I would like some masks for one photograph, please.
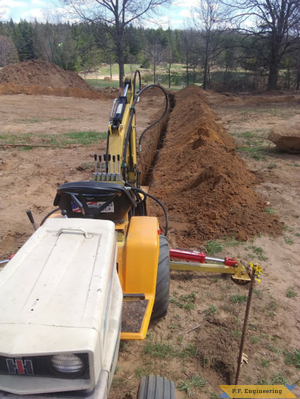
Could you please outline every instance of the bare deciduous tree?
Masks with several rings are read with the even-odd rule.
[[[227,5],[231,10],[229,21],[237,24],[239,30],[246,35],[256,36],[257,40],[256,42],[258,46],[262,43],[265,50],[263,56],[265,64],[268,69],[268,90],[275,90],[277,86],[278,75],[281,61],[284,56],[292,50],[299,36],[300,14],[300,0],[236,0],[233,2],[228,2]]]
[[[35,23],[35,42],[36,50],[40,57],[48,62],[55,63],[65,69],[72,69],[71,67],[72,63],[76,57],[75,44],[72,35],[71,28],[68,24],[53,23],[47,22],[44,24]]]
[[[181,53],[182,59],[184,60],[186,67],[186,86],[190,85],[189,77],[189,73],[190,69],[194,69],[198,62],[199,56],[198,45],[197,47],[199,33],[197,30],[190,28],[184,29],[181,33],[181,43],[180,41]]]
[[[18,61],[18,56],[17,51],[15,45],[12,40],[8,37],[4,36],[0,36],[0,67],[13,63],[17,63]]]
[[[200,37],[198,45],[199,49],[200,59],[204,71],[203,78],[203,89],[205,90],[209,88],[209,76],[211,67],[213,66],[217,58],[224,49],[225,27],[224,26],[224,15],[223,4],[218,0],[199,0],[197,5],[194,8],[194,22],[200,33]]]
[[[163,60],[164,50],[167,45],[167,39],[164,35],[164,31],[161,29],[155,30],[151,29],[144,32],[147,40],[147,44],[145,49],[146,57],[150,62],[151,67],[152,65],[153,71],[153,78],[154,84],[157,83],[156,70],[159,65]]]
[[[84,21],[94,24],[102,23],[106,30],[111,37],[114,44],[114,50],[119,66],[119,83],[121,87],[124,74],[124,49],[125,45],[124,41],[125,37],[125,30],[129,25],[139,21],[147,15],[157,11],[158,6],[169,4],[173,0],[90,0],[86,1],[82,0],[61,0],[64,4],[69,6],[73,13],[83,21]]]

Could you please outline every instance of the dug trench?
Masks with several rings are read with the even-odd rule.
[[[292,237],[293,232],[299,234],[299,160],[295,157],[272,153],[272,170],[267,162],[246,159],[248,172],[244,162],[238,158],[233,140],[224,130],[218,118],[207,106],[207,97],[228,127],[229,120],[237,121],[233,132],[240,133],[248,129],[244,120],[255,111],[257,129],[259,118],[270,115],[268,120],[261,119],[261,124],[268,128],[275,117],[269,104],[273,96],[265,98],[266,110],[258,102],[261,96],[249,96],[247,102],[240,96],[229,96],[203,92],[195,88],[189,88],[175,94],[174,106],[164,127],[166,134],[156,162],[150,183],[150,192],[160,199],[167,208],[170,220],[169,241],[171,246],[187,249],[203,250],[221,243],[224,249],[217,256],[237,256],[244,264],[257,259],[264,268],[261,284],[255,286],[244,352],[248,355],[249,363],[244,363],[239,383],[297,384],[298,372],[295,366],[299,349],[299,246],[294,234],[294,243],[290,245],[283,239]],[[218,385],[233,381],[235,372],[248,286],[236,286],[227,276],[172,271],[169,311],[166,317],[151,324],[146,340],[139,342],[122,342],[117,370],[109,397],[113,399],[134,398],[141,375],[160,374],[174,381],[177,388],[177,399],[186,398],[188,393],[194,393],[194,398],[215,399],[221,395]],[[0,251],[3,259],[18,249],[32,233],[32,229],[24,211],[31,208],[38,223],[52,207],[54,193],[59,185],[68,181],[89,180],[93,169],[93,155],[96,150],[103,153],[106,144],[102,141],[85,145],[80,143],[64,147],[22,149],[18,147],[4,146],[0,151],[1,194],[1,240]],[[49,136],[56,138],[73,131],[90,131],[105,132],[112,101],[18,94],[1,96],[2,132],[8,135],[9,142],[15,142],[30,132],[30,143],[37,144],[49,143]],[[161,113],[160,99],[152,95],[138,103],[137,125],[146,127],[155,112]],[[265,205],[268,200],[285,224],[282,235],[276,236],[282,226],[277,217],[260,211]],[[157,153],[152,131],[147,133],[142,144],[142,156],[151,148]],[[297,97],[287,105],[287,111],[299,113],[299,102]],[[164,221],[162,213],[149,202],[150,215],[157,212],[163,231]],[[283,113],[283,100],[277,95],[279,115]],[[249,213],[246,208],[253,209],[254,199],[259,212]],[[275,237],[269,235],[272,223]],[[258,174],[248,170],[264,171]],[[152,157],[146,164],[151,165]]]
[[[262,181],[252,172],[247,170],[245,162],[237,155],[235,141],[225,130],[216,114],[208,107],[203,91],[193,85],[171,96],[171,110],[162,122],[147,133],[139,163],[146,165],[143,183],[149,185],[149,192],[160,200],[168,211],[170,228],[168,238],[171,247],[204,251],[207,243],[219,239],[228,243],[230,257],[235,255],[235,246],[240,242],[248,247],[256,248],[253,244],[256,237],[266,236],[275,237],[282,233],[283,224],[277,216],[265,212],[267,202],[255,189]],[[189,272],[172,271],[169,313],[164,319],[151,324],[147,338],[144,342],[122,342],[120,356],[120,369],[115,378],[111,398],[123,398],[121,391],[131,391],[140,376],[151,373],[164,375],[175,381],[178,390],[177,397],[182,398],[193,393],[196,398],[217,398],[221,392],[217,385],[234,383],[237,366],[237,359],[248,290],[248,286],[237,286],[227,276]],[[280,371],[286,368],[277,348],[276,342],[285,330],[285,323],[275,316],[276,305],[271,292],[256,288],[255,293],[255,305],[251,313],[244,352],[249,356],[249,364],[244,363],[239,383],[251,384],[282,383],[286,381]],[[149,200],[148,205],[149,214],[158,216],[163,231],[165,221],[162,210]],[[268,370],[273,377],[266,377],[263,369],[273,363],[277,364]],[[132,365],[137,362],[136,370]]]
[[[282,225],[277,216],[265,213],[266,201],[253,189],[260,181],[254,174],[248,171],[244,162],[235,152],[235,141],[225,130],[222,125],[216,122],[218,116],[212,112],[206,103],[201,90],[195,86],[190,86],[171,96],[171,111],[157,128],[158,133],[150,135],[153,139],[153,143],[146,142],[147,147],[154,148],[148,153],[155,154],[151,162],[144,162],[153,168],[153,162],[155,163],[150,184],[150,193],[160,199],[168,210],[170,221],[170,237],[174,245],[184,245],[188,248],[194,247],[207,240],[229,237],[244,241],[260,233],[275,235],[282,231]],[[162,213],[156,207],[151,211],[157,214]],[[149,172],[147,176],[149,182]]]
[[[138,164],[140,168],[140,178],[143,186],[147,186],[148,187],[152,184],[154,172],[160,150],[163,148],[171,113],[175,106],[175,95],[169,92],[168,95],[169,106],[166,113],[158,123],[152,128],[146,134],[141,142],[141,149],[142,151],[138,153]],[[161,118],[161,111],[157,111],[150,122],[153,123],[157,120]],[[157,89],[149,89],[158,95]]]

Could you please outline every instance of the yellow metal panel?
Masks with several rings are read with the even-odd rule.
[[[133,163],[135,166],[137,162],[136,158],[136,117],[134,113],[132,126],[131,133],[131,144],[132,148],[131,151],[132,153]]]
[[[142,323],[140,332],[139,333],[121,332],[121,337],[120,335],[121,340],[142,340],[146,338],[146,336],[148,329],[149,323],[150,321],[155,298],[153,297],[149,300],[148,304]]]
[[[126,243],[123,251],[125,266],[122,273],[123,284],[123,292],[132,294],[136,293],[145,295],[145,299],[149,301],[144,317],[141,328],[140,333],[135,333],[121,332],[121,339],[145,339],[151,316],[155,298],[156,288],[157,272],[159,253],[158,220],[154,217],[132,217],[130,221]]]
[[[61,212],[60,214],[58,210],[57,213],[54,213],[48,217],[51,218],[62,218],[65,217],[61,215]]]
[[[216,264],[206,264],[201,263],[187,262],[176,261],[172,260],[174,261],[170,261],[170,270],[183,270],[188,271],[207,272],[212,273],[231,274],[234,281],[238,283],[245,283],[250,282],[251,279],[243,265],[237,260],[237,267],[233,267],[224,265]]]
[[[109,155],[114,156],[121,155],[121,161],[122,163],[123,151],[124,143],[131,112],[131,108],[133,104],[133,78],[131,78],[131,85],[127,92],[127,103],[125,107],[123,115],[121,124],[118,129],[112,129],[110,124],[107,130],[110,132],[109,139]],[[135,124],[135,118],[134,116],[133,125],[131,131],[131,141],[132,149],[133,163],[136,164],[136,147]],[[127,154],[126,159],[127,165],[129,162],[129,152],[127,147]],[[117,173],[120,173],[120,170],[117,170]]]
[[[120,126],[119,130],[113,132],[109,137],[109,154],[111,154],[111,156],[116,156],[119,154],[121,157],[123,150],[123,148],[124,138],[122,134],[123,132],[122,128]],[[117,173],[120,173],[120,171],[121,170],[116,170]],[[117,169],[117,165],[116,164],[116,169]]]
[[[126,293],[143,293],[146,295],[155,295],[159,249],[158,226],[157,218],[153,217],[132,217],[129,224],[128,233],[126,241],[125,252],[126,273],[124,291]]]

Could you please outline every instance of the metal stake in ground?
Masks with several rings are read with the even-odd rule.
[[[252,268],[252,272],[250,284],[246,309],[242,334],[240,345],[240,349],[239,354],[237,369],[235,381],[235,385],[238,385],[238,382],[241,365],[242,360],[244,343],[247,329],[247,326],[250,309],[252,296],[255,277],[257,277],[257,281],[260,282],[259,277],[259,273],[261,273],[262,269],[258,264],[250,264]]]

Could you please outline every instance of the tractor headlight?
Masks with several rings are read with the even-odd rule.
[[[58,354],[60,355],[56,355],[52,356],[51,361],[51,365],[53,369],[57,372],[63,374],[67,374],[70,378],[71,376],[72,375],[79,375],[84,372],[85,366],[83,361],[78,355],[72,354]]]

